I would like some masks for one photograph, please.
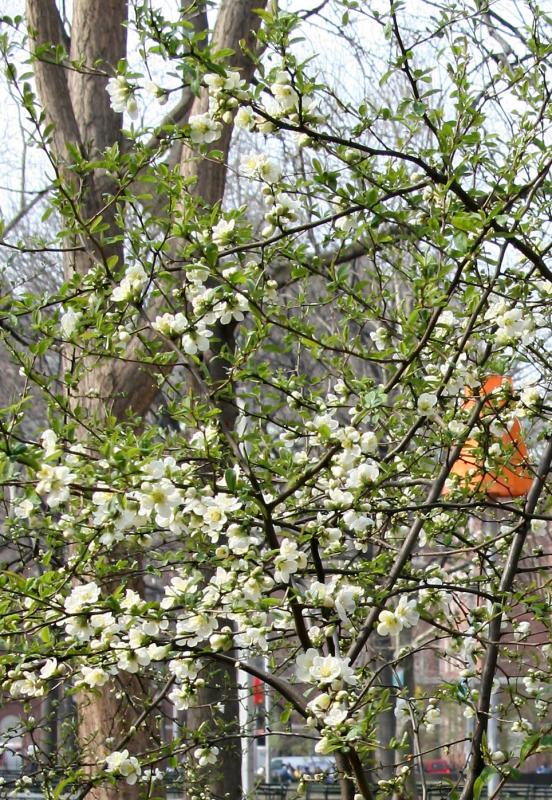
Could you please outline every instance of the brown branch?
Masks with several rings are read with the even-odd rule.
[[[238,668],[250,675],[258,678],[272,688],[278,691],[281,696],[286,700],[291,703],[294,707],[303,717],[307,717],[306,703],[299,693],[285,680],[276,676],[273,672],[267,672],[246,661],[238,660],[232,656],[226,655],[220,652],[210,651],[205,651],[198,654],[203,657],[224,663],[230,666],[234,665]]]
[[[543,489],[552,464],[552,438],[550,438],[539,465],[524,507],[524,519],[516,527],[498,590],[498,599],[493,606],[492,618],[489,624],[488,641],[482,672],[477,713],[477,721],[472,740],[470,766],[460,800],[469,800],[473,798],[474,785],[484,766],[481,749],[488,722],[493,681],[495,676],[500,646],[501,628],[503,615],[502,608],[502,599],[511,591],[519,562],[530,526],[531,519]]]
[[[257,114],[273,124],[277,128],[305,134],[315,141],[319,141],[353,148],[368,155],[394,159],[415,165],[427,175],[432,181],[441,186],[447,186],[454,195],[460,200],[467,211],[474,213],[485,213],[484,206],[487,198],[478,199],[465,189],[459,181],[434,167],[421,157],[388,147],[375,148],[356,141],[353,142],[345,138],[317,131],[303,124],[292,124],[276,118],[267,113],[262,107],[254,105],[253,108]],[[552,281],[552,271],[545,262],[543,255],[534,246],[518,236],[513,234],[513,230],[496,221],[496,217],[489,217],[487,225],[497,236],[509,243],[535,266],[541,275],[548,280]]]
[[[410,556],[415,546],[425,521],[423,510],[426,504],[433,504],[440,495],[447,479],[454,464],[459,457],[464,443],[477,420],[485,402],[485,397],[481,396],[472,412],[468,421],[463,439],[453,449],[435,481],[433,486],[426,499],[425,504],[421,506],[421,513],[412,525],[404,541],[400,551],[390,571],[389,577],[385,585],[385,591],[383,595],[383,600],[373,606],[364,626],[356,640],[349,650],[347,655],[350,662],[353,663],[362,651],[375,625],[379,615],[386,601],[388,593],[394,586]]]

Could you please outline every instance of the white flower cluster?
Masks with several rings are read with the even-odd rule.
[[[14,698],[26,698],[41,697],[46,694],[46,686],[36,673],[30,670],[23,670],[21,673],[15,670],[8,673],[9,683],[9,693]]]
[[[377,633],[382,636],[397,635],[404,629],[412,628],[418,623],[420,615],[417,609],[417,600],[408,600],[404,594],[393,611],[386,609],[381,611],[378,618]]]
[[[274,81],[270,86],[270,90],[276,102],[279,114],[283,115],[297,110],[299,103],[299,96],[296,90],[292,87],[289,72],[280,69],[276,74]]]
[[[510,307],[508,303],[503,297],[491,304],[485,315],[485,319],[490,321],[497,326],[495,337],[497,344],[501,345],[514,344],[519,342],[523,344],[529,344],[534,338],[535,323],[532,317],[528,312],[526,308],[519,306]]]
[[[296,658],[296,676],[298,681],[316,686],[319,693],[307,704],[308,724],[316,727],[321,731],[322,735],[315,748],[316,753],[323,754],[330,752],[332,739],[337,735],[346,735],[354,716],[351,712],[351,688],[357,684],[357,675],[346,659],[331,655],[321,655],[317,649],[311,648]]]
[[[181,335],[190,326],[184,313],[180,312],[173,314],[167,312],[158,316],[152,323],[153,328],[168,337]]]
[[[428,733],[441,723],[441,713],[436,700],[431,697],[425,710],[420,708],[420,702],[414,698],[410,698],[398,697],[395,702],[394,715],[399,723],[410,724],[415,720],[418,730],[422,725]]]
[[[353,669],[346,659],[331,655],[323,656],[315,648],[310,648],[304,653],[299,655],[296,660],[296,676],[299,682],[316,685],[320,688],[330,687],[337,692],[346,684],[353,686],[357,683],[357,677]]]
[[[222,133],[222,123],[212,117],[210,113],[206,112],[204,113],[190,116],[188,121],[189,129],[189,134],[191,142],[195,144],[209,144],[218,140]]]
[[[77,327],[82,316],[82,312],[75,312],[72,308],[68,308],[60,317],[60,327],[63,334],[66,338],[71,338]]]
[[[70,484],[76,479],[76,474],[70,470],[68,466],[54,466],[47,464],[43,464],[37,474],[38,482],[36,486],[37,493],[45,495],[47,505],[52,508],[56,508],[60,505],[68,500],[70,496]]]
[[[280,551],[274,560],[274,576],[276,581],[287,583],[292,575],[298,571],[304,569],[307,563],[307,558],[305,554],[299,550],[296,542],[288,538],[284,538],[280,545]]]
[[[419,397],[417,403],[417,409],[420,414],[424,416],[433,416],[438,400],[437,396],[434,394],[423,392]]]
[[[138,118],[138,106],[135,94],[136,88],[131,85],[125,76],[119,75],[110,79],[107,84],[106,89],[110,97],[111,108],[117,113],[127,112],[132,119]]]
[[[139,514],[147,518],[154,516],[156,524],[160,527],[168,527],[174,517],[174,513],[184,500],[180,491],[169,478],[164,477],[153,481],[144,481],[141,485],[140,490],[133,493],[131,497],[139,502]]]
[[[346,701],[348,696],[346,692],[340,692],[333,700],[330,694],[325,692],[318,695],[308,703],[307,707],[309,712],[313,716],[313,720],[320,722],[326,727],[333,729],[338,728],[347,719],[349,712],[349,707]]]
[[[189,282],[187,292],[190,308],[186,315],[182,312],[172,313],[166,312],[157,316],[151,326],[165,336],[178,339],[182,350],[189,355],[205,352],[210,348],[210,341],[214,334],[214,326],[218,324],[226,325],[233,321],[240,322],[245,319],[245,315],[249,310],[249,301],[244,292],[237,290],[227,290],[220,286],[215,288],[206,285],[208,273],[200,264],[188,273]],[[221,220],[213,227],[212,240],[221,246],[233,235],[235,220]]]
[[[213,746],[198,748],[194,751],[194,757],[197,761],[198,765],[201,767],[207,766],[211,764],[216,764],[219,756],[219,748]]]
[[[137,264],[128,267],[123,278],[118,286],[116,286],[111,295],[113,301],[117,303],[121,303],[139,299],[141,293],[148,281],[148,276],[141,265]]]
[[[521,389],[520,394],[519,403],[516,409],[516,414],[517,418],[530,417],[538,410],[542,403],[543,399],[543,392],[541,388],[534,384],[528,384]]]
[[[248,97],[245,80],[241,79],[239,72],[232,70],[225,70],[223,74],[215,73],[209,73],[205,74],[203,79],[205,84],[208,88],[210,113],[222,115],[225,122],[230,122],[231,118],[231,111],[237,107],[240,100],[246,100]]]
[[[274,184],[281,178],[281,169],[279,165],[270,159],[266,153],[250,153],[242,159],[240,166],[242,171],[245,176],[263,181],[269,184]]]
[[[359,599],[363,597],[363,591],[360,587],[346,583],[338,577],[334,577],[327,583],[312,581],[304,595],[304,603],[315,608],[335,609],[339,619],[343,623],[347,623],[357,608]]]
[[[266,199],[266,203],[269,208],[264,218],[266,223],[260,234],[264,237],[269,237],[275,232],[276,228],[285,229],[289,223],[297,220],[299,212],[299,204],[289,195],[282,192],[273,192],[270,187],[264,187],[263,192]]]
[[[175,678],[175,684],[168,696],[177,711],[187,710],[193,702],[195,698],[197,689],[201,684],[197,679],[200,664],[196,658],[182,658],[182,657],[169,662],[168,667],[169,671]]]
[[[114,751],[106,757],[106,771],[115,775],[120,776],[125,778],[127,784],[134,785],[137,781],[141,774],[141,768],[138,760],[135,756],[130,756],[129,751],[127,749],[120,751]]]
[[[188,123],[190,140],[194,144],[211,144],[220,138],[223,128],[223,122],[231,122],[234,110],[238,104],[238,98],[242,99],[247,96],[245,89],[245,83],[240,77],[238,72],[229,70],[223,74],[209,73],[204,76],[204,82],[208,88],[209,98],[209,108],[207,112],[190,116]]]
[[[100,596],[100,588],[94,581],[86,584],[80,584],[73,587],[70,594],[66,598],[64,602],[64,609],[67,614],[76,614],[80,613],[96,603]]]

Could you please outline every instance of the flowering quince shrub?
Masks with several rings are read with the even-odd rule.
[[[342,790],[361,798],[414,794],[426,760],[450,748],[461,775],[450,786],[461,800],[477,796],[488,779],[505,783],[512,772],[550,746],[550,522],[552,262],[550,258],[551,19],[531,4],[497,13],[459,3],[429,6],[415,19],[398,3],[376,13],[369,4],[337,1],[317,10],[320,25],[337,21],[357,51],[369,28],[381,55],[365,88],[342,87],[300,43],[313,21],[309,13],[241,3],[245,32],[227,47],[199,22],[165,16],[163,3],[130,3],[130,26],[138,38],[132,69],[123,54],[78,56],[45,38],[30,1],[27,20],[11,18],[2,46],[8,77],[56,178],[50,201],[60,232],[55,242],[33,238],[32,252],[57,252],[65,277],[48,293],[17,290],[2,306],[2,345],[21,371],[23,391],[0,411],[0,467],[5,494],[0,577],[0,679],[3,698],[24,708],[22,733],[39,748],[28,768],[50,798],[60,788],[76,797],[158,797],[169,768],[183,773],[189,797],[211,797],[217,773],[241,757],[235,742],[253,735],[236,703],[236,668],[243,688],[259,677],[273,698],[269,729],[311,739],[315,753],[334,755]],[[116,136],[99,145],[72,142],[48,97],[48,80],[70,63],[73,73],[99,80],[96,100],[115,121]],[[517,419],[531,455],[519,468],[533,480],[528,494],[498,500],[485,494],[485,473],[500,481],[518,446],[508,434]],[[17,78],[25,23],[35,77]],[[213,193],[230,162],[239,202]],[[464,480],[451,471],[468,439],[474,467]],[[493,373],[509,377],[488,397],[481,388]],[[48,416],[25,427],[39,395]],[[182,107],[161,120],[155,106],[175,102]],[[103,188],[96,208],[87,206],[97,181]],[[240,146],[241,155],[229,149],[232,126]]]

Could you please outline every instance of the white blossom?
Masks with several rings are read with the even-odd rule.
[[[345,704],[339,703],[332,703],[328,711],[323,717],[323,721],[326,726],[332,728],[336,728],[346,720],[349,712],[348,708]]]
[[[64,601],[64,607],[67,614],[77,614],[81,612],[98,601],[100,594],[100,587],[94,582],[74,586],[71,593]]]
[[[396,618],[403,628],[410,628],[416,625],[419,620],[419,613],[417,610],[417,600],[411,600],[409,601],[405,595],[402,595],[394,611],[395,618]]]
[[[279,553],[274,560],[274,576],[276,581],[281,582],[288,582],[291,575],[304,568],[307,562],[306,555],[299,550],[296,542],[288,538],[284,538],[281,543]]]
[[[42,433],[40,437],[41,444],[45,452],[46,456],[52,455],[56,452],[57,448],[57,436],[54,431],[50,429],[45,429]]]
[[[146,517],[154,513],[157,523],[162,527],[167,525],[176,508],[183,503],[183,499],[181,493],[173,483],[168,478],[164,478],[154,483],[147,481],[142,483],[139,491],[134,494],[140,505],[140,513]]]
[[[195,144],[207,144],[215,142],[220,138],[222,131],[222,124],[218,121],[212,118],[208,112],[203,114],[193,115],[189,117],[189,133],[191,141]]]
[[[323,656],[318,655],[313,658],[309,673],[310,680],[315,682],[322,686],[334,684],[343,681],[352,685],[356,684],[356,677],[353,670],[345,660],[341,658],[331,655]]]
[[[182,334],[189,326],[189,323],[185,315],[181,312],[173,314],[167,312],[157,317],[152,323],[153,328],[166,336],[173,336]]]
[[[57,659],[52,657],[46,660],[40,671],[39,675],[41,679],[46,680],[50,679],[57,673],[58,669],[58,664]]]
[[[399,722],[404,722],[408,723],[411,722],[410,703],[405,699],[399,697],[395,703],[394,714],[396,718]]]
[[[251,153],[242,160],[240,166],[244,175],[253,178],[257,178],[268,183],[275,183],[281,178],[281,170],[278,164],[268,158],[267,153]]]
[[[106,758],[106,771],[124,777],[127,784],[132,785],[136,783],[141,773],[141,768],[137,758],[129,755],[129,751],[127,749],[120,751],[115,751],[109,754]]]
[[[297,679],[301,682],[308,682],[310,678],[310,671],[315,658],[319,656],[318,650],[310,647],[306,652],[299,655],[296,660],[296,667],[295,667]]]
[[[531,519],[531,531],[534,535],[539,537],[544,536],[548,534],[549,526],[549,521],[542,519]]]
[[[29,518],[33,511],[34,507],[32,501],[27,498],[23,500],[17,504],[13,507],[13,512],[16,518],[21,519],[25,519]]]
[[[424,715],[423,721],[427,731],[433,730],[435,726],[441,722],[441,717],[440,710],[434,705],[430,704],[427,708]]]
[[[168,92],[156,83],[151,80],[147,82],[145,87],[147,92],[153,96],[157,101],[160,106],[162,106],[166,104],[168,100],[169,96]]]
[[[118,303],[125,302],[135,299],[139,296],[148,280],[148,276],[141,265],[136,264],[131,266],[127,269],[123,278],[120,284],[116,286],[111,295],[114,302]]]
[[[232,239],[235,228],[235,219],[227,220],[222,219],[213,227],[212,234],[212,238],[215,243],[219,245],[223,245],[229,243]]]
[[[124,76],[120,75],[109,79],[106,89],[110,97],[111,108],[117,113],[122,113],[126,111],[132,119],[136,119],[138,115],[138,108],[134,94],[134,89]]]
[[[437,396],[433,394],[427,393],[422,393],[419,397],[417,403],[417,409],[420,414],[426,416],[430,416],[433,412],[437,403]]]
[[[299,101],[299,95],[289,83],[282,83],[279,82],[271,84],[270,88],[279,109],[283,113],[287,113],[297,109]]]
[[[47,464],[43,464],[37,473],[38,481],[36,488],[37,493],[46,495],[46,504],[52,508],[55,508],[70,498],[70,484],[75,480],[76,476],[67,466],[52,466]]]
[[[34,672],[28,671],[24,671],[20,677],[12,682],[9,687],[9,692],[11,696],[15,698],[36,697],[42,697],[46,691],[44,684]]]
[[[532,409],[538,406],[542,400],[542,392],[538,386],[530,385],[523,388],[520,394],[520,402],[525,406]]]
[[[100,667],[92,667],[84,666],[81,668],[82,682],[91,688],[101,687],[108,681],[109,677],[108,673]]]
[[[386,349],[389,345],[388,332],[386,328],[380,325],[376,330],[371,332],[370,337],[374,344],[377,350],[381,351]]]
[[[314,749],[317,754],[322,755],[329,755],[332,751],[332,745],[330,740],[327,736],[323,736],[316,744]]]
[[[234,118],[234,123],[237,128],[250,131],[254,129],[255,123],[255,117],[252,110],[246,106],[240,106]]]
[[[202,767],[212,764],[217,764],[219,753],[219,748],[213,746],[211,747],[197,748],[194,752],[194,757],[197,761],[199,766]]]
[[[384,636],[397,635],[402,629],[402,623],[391,610],[384,610],[380,612],[378,619],[377,631],[379,635]]]
[[[82,315],[81,312],[76,312],[70,308],[64,312],[60,318],[60,327],[65,337],[70,338],[76,330],[79,320]]]

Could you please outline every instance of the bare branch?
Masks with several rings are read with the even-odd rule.
[[[50,186],[36,193],[32,200],[25,205],[4,227],[3,235],[9,234],[42,199],[54,188]]]

